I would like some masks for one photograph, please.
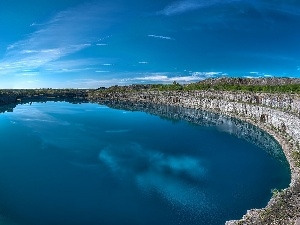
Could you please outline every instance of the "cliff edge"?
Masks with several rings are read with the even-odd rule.
[[[264,209],[249,209],[242,219],[235,221],[227,221],[225,225],[246,225],[251,224],[260,225],[298,225],[300,218],[300,114],[300,94],[276,93],[270,93],[243,91],[231,91],[201,90],[183,91],[185,90],[165,91],[154,90],[150,88],[136,91],[116,91],[111,92],[103,91],[96,91],[92,93],[88,97],[90,101],[101,103],[125,103],[129,105],[142,107],[148,104],[157,104],[204,110],[240,119],[248,122],[264,130],[273,136],[281,145],[285,155],[289,163],[291,172],[291,182],[288,188],[275,192],[272,198]]]

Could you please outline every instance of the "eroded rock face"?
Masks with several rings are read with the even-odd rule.
[[[205,91],[187,91],[183,92],[179,91],[146,91],[143,89],[139,91],[117,92],[92,92],[88,93],[88,90],[78,91],[70,91],[66,93],[60,90],[51,94],[53,90],[47,90],[47,95],[28,95],[28,91],[12,91],[0,95],[0,105],[13,104],[0,110],[1,113],[12,109],[19,103],[18,99],[21,95],[21,103],[33,101],[48,101],[48,98],[59,100],[69,101],[73,103],[79,103],[86,100],[114,106],[128,107],[132,109],[147,110],[151,113],[158,114],[167,114],[174,118],[178,117],[193,122],[197,123],[197,118],[205,117],[205,112],[196,110],[200,109],[217,113],[215,118],[202,121],[208,124],[211,123],[224,123],[224,129],[232,129],[232,132],[246,132],[245,137],[255,138],[255,131],[250,127],[245,127],[229,126],[228,121],[227,116],[241,119],[257,126],[271,134],[281,145],[288,161],[290,165],[292,177],[290,187],[280,192],[273,197],[266,208],[249,210],[240,221],[227,221],[227,225],[255,224],[294,225],[299,223],[300,213],[300,153],[299,149],[300,137],[300,95],[280,94],[254,93],[247,92]],[[268,141],[258,142],[258,144],[266,147]]]
[[[279,160],[285,158],[284,154],[280,148],[278,148],[278,143],[269,135],[261,129],[251,124],[247,123],[243,123],[238,119],[224,115],[202,110],[198,110],[169,105],[165,105],[149,103],[145,103],[117,102],[106,102],[105,104],[111,108],[113,108],[131,111],[141,111],[164,118],[170,120],[184,120],[196,124],[203,126],[216,126],[220,131],[228,133],[244,139],[257,146],[264,150],[273,157],[279,159]]]
[[[249,210],[245,216],[239,221],[228,221],[226,225],[241,224],[260,224],[264,225],[269,224],[280,225],[295,224],[300,215],[300,153],[299,149],[300,137],[300,95],[278,94],[254,93],[235,92],[199,91],[182,92],[178,91],[167,91],[163,92],[157,91],[141,91],[139,92],[115,92],[103,95],[99,94],[89,96],[90,100],[102,103],[117,104],[124,104],[131,107],[142,107],[146,108],[153,104],[157,106],[155,110],[159,110],[159,105],[164,105],[194,109],[200,109],[215,112],[221,115],[225,115],[241,119],[259,127],[271,134],[281,145],[288,161],[289,161],[292,177],[290,187],[280,192],[273,197],[266,208],[255,210]],[[185,120],[195,120],[196,116],[186,116]]]

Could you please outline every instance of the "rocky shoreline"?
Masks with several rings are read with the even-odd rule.
[[[78,102],[87,101],[88,92],[92,90],[84,89],[15,89],[17,90],[12,89],[8,89],[6,90],[0,90],[0,106],[4,105],[13,104],[18,104],[33,101],[31,102],[38,101],[50,101],[48,100],[57,101],[65,101]]]
[[[114,92],[110,93],[100,92],[93,92],[89,97],[89,101],[105,104],[119,105],[121,104],[137,108],[142,108],[146,109],[149,104],[174,106],[178,107],[209,111],[235,118],[237,118],[257,126],[271,135],[279,142],[290,165],[291,173],[291,182],[289,187],[274,194],[266,207],[262,209],[252,209],[247,212],[241,220],[233,221],[227,221],[225,225],[244,225],[248,224],[265,225],[297,225],[300,218],[300,150],[299,146],[300,138],[300,96],[287,94],[274,94],[243,92],[210,91],[141,91],[137,92]]]
[[[0,105],[4,105],[11,104],[11,111],[17,104],[38,101],[67,101],[72,103],[91,102],[109,105],[109,106],[132,110],[138,110],[160,115],[172,114],[171,118],[181,118],[196,123],[198,117],[205,117],[205,114],[196,112],[205,111],[216,113],[216,115],[226,116],[242,120],[262,129],[274,137],[280,144],[289,163],[291,171],[291,181],[290,185],[287,189],[276,192],[265,208],[248,210],[241,220],[233,221],[227,221],[226,225],[258,224],[265,225],[298,225],[300,220],[300,108],[300,95],[294,94],[283,94],[246,92],[234,91],[236,92],[208,90],[196,91],[155,91],[151,90],[125,91],[117,91],[109,92],[101,90],[48,90],[8,90],[0,92]],[[241,133],[246,132],[245,137],[250,137],[255,139],[255,132],[248,127],[239,128]],[[223,119],[217,119],[212,120],[206,120],[206,123],[214,123]],[[267,147],[268,139],[259,144]],[[1,112],[7,110],[6,106]],[[195,111],[189,111],[190,108]],[[171,106],[173,109],[169,110]]]

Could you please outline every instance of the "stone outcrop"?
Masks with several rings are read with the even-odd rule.
[[[285,225],[290,224],[294,225],[300,216],[300,153],[299,149],[300,133],[300,96],[287,94],[276,94],[236,92],[196,91],[185,92],[177,91],[141,91],[137,92],[118,92],[106,93],[96,92],[89,96],[90,101],[109,104],[124,104],[136,107],[148,108],[149,104],[174,106],[199,110],[205,110],[240,119],[248,122],[266,131],[274,137],[281,145],[285,155],[290,165],[291,173],[291,182],[290,187],[275,194],[264,209],[255,209],[249,210],[245,216],[239,221],[228,221],[226,225],[257,224],[268,224]]]

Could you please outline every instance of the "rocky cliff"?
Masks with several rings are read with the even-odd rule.
[[[200,110],[205,110],[240,119],[248,122],[266,131],[274,137],[281,145],[285,155],[290,165],[292,179],[289,188],[276,193],[264,209],[249,210],[245,216],[239,221],[228,221],[226,225],[241,224],[268,224],[285,225],[290,224],[294,225],[300,216],[300,153],[299,149],[300,133],[300,96],[287,94],[274,94],[243,92],[190,91],[140,91],[136,92],[116,92],[108,93],[96,92],[89,96],[90,101],[109,104],[121,104],[133,107],[148,109],[150,105],[165,105]],[[187,120],[196,121],[198,117],[191,114],[185,114]]]

